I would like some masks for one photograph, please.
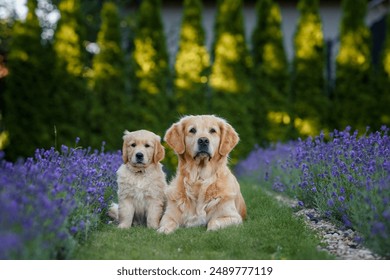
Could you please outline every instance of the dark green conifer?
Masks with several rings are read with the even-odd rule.
[[[366,129],[366,125],[373,125],[372,113],[374,109],[375,100],[374,93],[370,89],[372,85],[371,77],[370,36],[370,32],[365,23],[365,19],[367,8],[367,1],[363,0],[343,0],[342,4],[343,12],[341,24],[340,42],[340,46],[336,61],[336,83],[334,100],[335,104],[333,113],[335,126],[339,129],[344,129],[348,124],[363,133]]]
[[[59,5],[59,11],[61,15],[54,38],[54,50],[56,54],[55,81],[56,86],[54,100],[55,115],[53,113],[53,124],[56,129],[56,138],[57,146],[64,144],[69,146],[74,145],[76,137],[81,137],[81,143],[88,145],[89,130],[90,130],[87,117],[89,108],[87,101],[88,96],[85,75],[85,63],[86,57],[84,45],[84,33],[81,19],[80,6],[79,1],[75,0],[62,0]]]
[[[90,145],[94,147],[99,147],[104,140],[108,149],[118,149],[121,147],[123,130],[127,129],[127,124],[130,123],[129,112],[130,101],[129,100],[129,94],[125,90],[125,67],[124,54],[121,45],[120,19],[117,7],[113,2],[106,2],[103,6],[101,13],[101,27],[98,34],[97,43],[100,51],[94,56],[92,66],[91,89],[90,100],[91,108],[90,112],[91,141]]]
[[[327,115],[329,111],[329,102],[326,95],[324,74],[325,64],[324,42],[321,19],[319,13],[319,0],[300,0],[298,4],[298,8],[300,12],[300,16],[294,38],[295,53],[293,63],[292,83],[293,109],[295,126],[300,134],[305,136],[312,135],[318,135],[321,130],[325,128],[327,121]]]
[[[129,121],[129,129],[133,130],[142,128],[150,130],[160,135],[164,133],[172,119],[170,112],[174,112],[169,101],[168,87],[168,83],[170,79],[169,63],[165,36],[161,16],[161,5],[160,0],[143,0],[139,8],[137,26],[134,42],[133,62],[132,66],[133,74],[131,104],[131,118]]]
[[[211,108],[213,113],[228,120],[235,128],[241,137],[245,142],[237,147],[232,155],[233,162],[240,157],[244,157],[248,152],[252,150],[255,142],[252,123],[253,123],[251,106],[254,106],[251,96],[250,72],[252,62],[246,44],[242,11],[242,1],[238,0],[219,0],[215,26],[214,57],[214,61],[211,72],[210,81],[212,104]]]
[[[203,28],[201,19],[202,9],[202,5],[200,0],[184,0],[184,9],[180,35],[179,50],[176,57],[175,67],[174,96],[177,108],[177,112],[181,115],[190,114],[205,114],[208,110],[208,98],[207,94],[208,70],[210,66],[210,61],[208,52],[204,44],[205,38],[205,33]]]
[[[5,106],[5,128],[9,134],[9,145],[6,152],[8,158],[15,159],[20,156],[32,156],[36,148],[48,148],[54,144],[54,129],[51,120],[51,115],[54,109],[52,105],[51,98],[53,92],[52,76],[54,56],[49,45],[42,45],[41,32],[42,32],[36,12],[37,4],[37,0],[28,0],[27,5],[28,9],[28,13],[25,21],[17,21],[13,28],[13,35],[10,45],[10,51],[8,57],[8,64],[9,74],[6,79]]]
[[[282,19],[279,5],[272,0],[259,0],[256,7],[257,15],[257,22],[252,37],[252,49],[254,69],[254,85],[255,89],[253,92],[256,108],[254,112],[254,130],[256,139],[259,144],[264,141],[276,141],[287,140],[291,124],[291,113],[288,92],[289,73],[288,72],[288,63],[283,43],[283,36],[281,26]]]
[[[379,83],[377,88],[378,94],[377,103],[379,124],[384,124],[390,127],[390,109],[389,111],[390,105],[390,12],[386,19],[386,32],[385,41],[382,49],[380,65],[379,66],[379,72],[378,79]]]

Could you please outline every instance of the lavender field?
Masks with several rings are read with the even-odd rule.
[[[304,140],[293,141],[285,144],[276,144],[266,149],[257,148],[234,168],[241,182],[252,181],[258,187],[281,192],[298,199],[300,207],[315,207],[326,217],[344,227],[352,228],[360,233],[361,241],[383,257],[390,257],[390,148],[389,128],[383,127],[381,131],[366,134],[360,137],[349,129]],[[49,150],[37,150],[34,157],[14,163],[7,162],[0,151],[0,259],[58,259],[71,258],[73,250],[87,239],[92,230],[99,230],[99,226],[107,222],[106,208],[115,197],[116,189],[116,171],[121,163],[120,151],[114,153],[62,146],[61,151],[57,151],[53,148]]]
[[[300,207],[309,207],[316,208],[325,216],[343,227],[352,228],[359,232],[363,243],[377,253],[385,257],[390,257],[390,144],[389,131],[388,127],[382,127],[381,131],[371,133],[367,132],[359,138],[357,130],[353,133],[349,127],[342,131],[335,131],[327,135],[322,134],[317,137],[294,141],[287,144],[277,144],[270,148],[254,150],[246,159],[240,162],[236,168],[236,174],[243,180],[252,180],[261,187],[284,193],[298,199]]]
[[[61,259],[69,257],[76,244],[85,241],[91,230],[98,228],[100,223],[105,222],[107,203],[113,199],[113,194],[116,190],[116,171],[121,163],[121,153],[107,153],[78,148],[70,148],[63,146],[60,152],[53,149],[47,150],[37,150],[34,157],[15,163],[8,162],[3,159],[4,155],[0,153],[0,259]]]

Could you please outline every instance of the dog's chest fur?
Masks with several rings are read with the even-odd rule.
[[[163,189],[155,183],[162,180],[152,172],[148,172],[148,168],[143,172],[133,172],[127,167],[123,164],[117,171],[118,193],[118,198],[121,199],[131,198],[134,206],[136,210],[141,211],[147,207],[148,201],[153,200],[163,199]],[[165,176],[162,173],[161,176]]]
[[[206,168],[198,168],[196,172],[190,173],[183,177],[183,181],[185,193],[187,198],[186,206],[188,211],[182,211],[187,213],[184,218],[186,226],[191,227],[191,226],[206,225],[208,221],[207,214],[210,206],[218,204],[219,198],[213,196],[217,187],[216,182],[217,177],[215,173],[210,170]]]

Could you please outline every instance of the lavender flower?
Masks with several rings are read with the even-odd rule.
[[[88,149],[74,148],[61,146],[61,153],[53,149],[47,150],[37,150],[34,157],[15,163],[6,162],[2,156],[0,160],[0,242],[0,259],[46,259],[67,257],[63,255],[59,256],[59,252],[66,252],[75,241],[85,239],[88,230],[93,230],[105,216],[101,209],[107,209],[107,204],[116,190],[116,178],[115,173],[121,162],[120,152],[111,154],[96,151],[92,152]]]
[[[257,149],[250,154],[248,158],[240,162],[236,168],[237,173],[240,178],[249,177],[256,179],[260,186],[284,192],[295,197],[307,207],[316,207],[321,213],[346,227],[351,227],[360,231],[363,236],[364,241],[379,253],[387,257],[390,257],[390,240],[385,239],[384,236],[390,236],[390,148],[389,129],[383,125],[382,130],[369,134],[367,130],[363,136],[359,136],[357,131],[352,132],[351,127],[347,127],[343,132],[335,130],[327,137],[322,133],[316,137],[283,144],[278,144],[270,149]]]

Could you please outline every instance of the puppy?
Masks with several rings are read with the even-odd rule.
[[[229,152],[235,147],[239,140],[238,134],[224,119],[209,115],[202,115],[198,116],[188,116],[183,118],[168,129],[165,136],[165,140],[178,156],[178,167],[177,174],[169,185],[166,192],[167,200],[167,207],[161,221],[158,232],[167,234],[173,232],[180,226],[187,227],[206,225],[208,230],[217,230],[228,226],[241,224],[246,215],[246,206],[238,182],[227,166]]]
[[[108,215],[119,222],[119,228],[129,228],[133,225],[144,224],[153,229],[157,229],[163,212],[165,198],[164,191],[166,187],[166,179],[160,161],[165,157],[165,152],[163,147],[160,142],[160,137],[152,132],[144,130],[140,130],[132,132],[125,131],[123,139],[123,150],[122,148],[123,163],[117,171],[118,195],[118,204],[111,204]]]

